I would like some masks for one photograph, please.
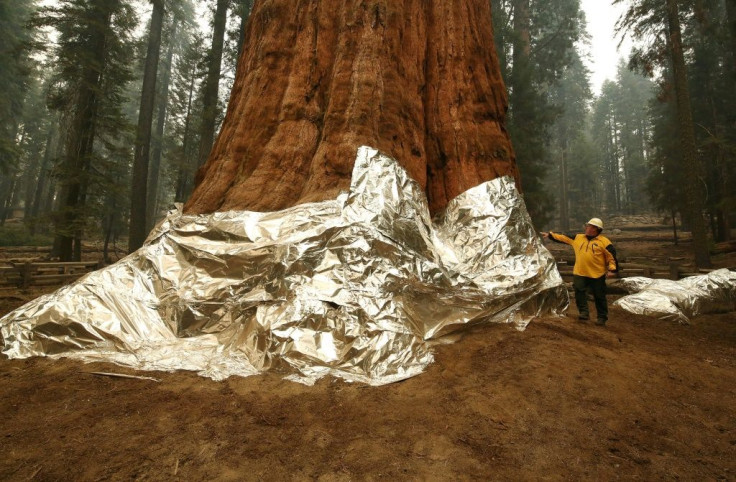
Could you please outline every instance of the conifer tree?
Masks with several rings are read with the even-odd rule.
[[[197,120],[201,118],[201,99],[196,96],[206,72],[202,63],[205,53],[204,38],[196,32],[189,32],[182,36],[184,40],[180,54],[177,60],[173,83],[171,113],[170,117],[172,136],[175,140],[171,152],[171,158],[169,162],[171,176],[174,180],[174,202],[183,203],[190,196],[194,183],[194,176],[198,163],[198,151]]]
[[[691,90],[695,134],[698,150],[703,156],[708,194],[707,199],[707,208],[711,222],[711,230],[717,242],[730,240],[730,213],[736,212],[736,193],[731,185],[736,177],[736,95],[733,94],[736,84],[731,67],[730,34],[727,20],[728,15],[723,3],[717,0],[702,0],[696,4],[693,15],[686,17],[685,40],[693,48],[688,67],[690,85],[696,87]]]
[[[207,59],[207,76],[203,88],[203,107],[199,135],[198,165],[202,165],[209,155],[214,139],[216,129],[219,85],[221,74],[221,70],[228,9],[230,0],[216,0],[216,7],[213,19],[213,30],[211,44]]]
[[[155,101],[156,81],[159,59],[164,12],[164,0],[150,0],[153,6],[147,48],[136,139],[135,144],[131,194],[131,202],[129,240],[129,250],[134,251],[142,245],[146,237],[148,224],[146,217],[148,213],[147,207],[149,166],[150,159],[151,135]]]
[[[59,35],[59,44],[53,52],[56,68],[50,96],[50,106],[64,112],[68,120],[64,134],[64,157],[58,172],[62,187],[60,209],[56,219],[57,251],[61,260],[81,259],[81,244],[87,214],[87,199],[100,184],[96,164],[99,152],[97,142],[103,147],[126,129],[121,110],[124,87],[131,79],[131,35],[137,20],[133,8],[125,0],[61,0],[57,6],[45,8],[38,15],[39,23],[54,27]]]
[[[594,161],[589,152],[584,152],[586,124],[588,117],[588,104],[591,94],[587,69],[579,56],[575,53],[569,66],[563,70],[562,78],[550,88],[550,104],[557,107],[560,112],[551,129],[550,150],[551,156],[557,167],[552,176],[552,191],[559,207],[560,230],[570,231],[571,207],[586,208],[587,212],[597,212],[592,209],[598,189],[595,177],[589,175],[595,172]],[[585,193],[580,192],[583,185]]]
[[[556,118],[561,113],[560,106],[553,106],[549,97],[550,91],[559,80],[562,73],[573,61],[575,54],[575,44],[582,36],[584,22],[578,0],[560,0],[553,2],[532,2],[528,0],[492,1],[496,42],[503,62],[501,69],[507,82],[509,93],[509,131],[515,148],[519,169],[524,180],[525,202],[536,224],[545,225],[556,205],[544,182],[550,170],[555,168],[550,144],[553,126]]]
[[[28,79],[31,69],[31,62],[29,56],[29,48],[33,40],[33,30],[29,29],[28,25],[33,9],[34,2],[30,0],[15,0],[11,1],[0,1],[0,55],[0,84],[3,90],[0,100],[0,174],[7,175],[10,168],[17,163],[18,153],[16,138]]]
[[[633,65],[648,72],[654,72],[655,67],[668,63],[672,69],[672,83],[677,115],[678,135],[682,151],[682,170],[685,175],[682,188],[686,203],[686,213],[693,235],[693,250],[696,264],[700,267],[710,267],[710,259],[704,213],[705,194],[702,188],[704,180],[704,172],[697,148],[688,81],[688,69],[685,60],[685,46],[682,39],[681,18],[681,12],[677,0],[635,0],[630,3],[627,11],[619,21],[619,29],[641,40],[649,39],[649,43],[634,52],[632,59]],[[616,0],[617,4],[623,0]]]

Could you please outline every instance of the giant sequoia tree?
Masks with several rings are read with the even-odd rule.
[[[357,147],[368,144],[396,158],[425,189],[433,212],[443,208],[450,199],[476,184],[507,174],[518,178],[514,155],[504,124],[507,99],[493,43],[490,6],[488,0],[408,0],[400,2],[381,0],[256,0],[246,31],[245,45],[223,126],[206,164],[198,171],[198,184],[185,209],[192,214],[232,209],[274,210],[305,202],[331,198],[348,186]]]

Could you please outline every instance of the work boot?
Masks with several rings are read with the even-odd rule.
[[[605,326],[607,321],[606,319],[600,319],[600,318],[594,323],[598,326]]]
[[[578,321],[582,323],[584,323],[589,320],[589,316],[587,315],[582,314],[578,316]]]

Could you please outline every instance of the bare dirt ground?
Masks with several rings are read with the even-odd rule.
[[[422,376],[376,388],[326,378],[312,388],[283,380],[278,373],[215,382],[190,373],[136,372],[112,365],[42,359],[12,360],[0,356],[0,414],[0,480],[421,480],[638,479],[735,480],[736,471],[736,313],[699,316],[688,326],[632,315],[613,307],[606,328],[576,322],[574,306],[566,318],[537,319],[522,333],[500,324],[472,329],[457,343],[435,347],[436,361]],[[620,251],[652,258],[688,257],[687,245],[679,249],[666,242],[634,241],[619,245]],[[37,290],[0,294],[0,316],[42,292]],[[156,377],[160,382],[93,375],[96,370]],[[733,264],[733,256],[714,259],[723,266]]]

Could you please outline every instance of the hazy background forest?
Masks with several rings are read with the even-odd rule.
[[[101,242],[107,260],[138,247],[148,230],[177,202],[184,202],[192,191],[196,169],[206,160],[225,110],[243,42],[243,31],[254,0],[0,0],[0,209],[0,245],[53,245],[61,260],[79,259],[83,240]],[[616,77],[594,94],[585,60],[589,53],[587,25],[579,0],[491,0],[496,45],[509,94],[508,128],[515,148],[527,205],[538,228],[577,229],[588,217],[655,212],[689,227],[702,214],[710,242],[728,240],[736,211],[736,191],[729,184],[736,174],[736,1],[724,0],[615,0],[627,9],[617,25],[636,45],[628,61],[619,60]],[[673,29],[681,31],[684,72],[673,55]],[[694,136],[694,153],[683,147],[683,126]],[[685,74],[686,91],[678,90],[677,74]],[[682,116],[683,97],[688,103],[692,116]],[[678,7],[676,23],[667,8]]]

